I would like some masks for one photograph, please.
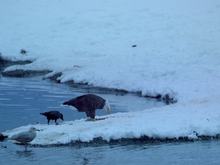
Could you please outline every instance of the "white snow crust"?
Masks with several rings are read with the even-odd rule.
[[[69,0],[62,1],[58,0],[16,0],[1,0],[0,11],[0,32],[1,36],[0,45],[0,52],[2,57],[13,61],[22,60],[33,60],[32,64],[9,66],[5,71],[20,69],[27,70],[48,70],[53,71],[48,76],[61,72],[62,76],[58,78],[62,83],[73,80],[77,83],[86,83],[98,87],[121,89],[132,92],[141,92],[143,96],[149,95],[154,96],[167,94],[177,100],[176,104],[158,108],[144,109],[142,111],[114,114],[106,120],[93,122],[85,122],[84,119],[73,121],[67,121],[60,125],[34,125],[41,130],[32,144],[46,144],[67,143],[74,140],[89,141],[96,137],[101,137],[106,140],[125,138],[137,138],[145,135],[156,138],[169,138],[185,136],[191,138],[197,138],[192,131],[202,135],[214,135],[219,134],[220,128],[220,19],[220,2],[213,0],[196,0],[192,1],[168,0],[164,1],[154,0],[116,0],[94,1],[85,0],[81,1]],[[5,132],[9,135],[28,129],[30,125]],[[27,50],[27,54],[20,54],[21,49]]]

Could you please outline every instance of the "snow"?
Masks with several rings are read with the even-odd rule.
[[[177,100],[176,104],[158,108],[148,109],[137,112],[133,112],[111,115],[119,116],[120,120],[115,118],[94,122],[86,122],[82,120],[70,121],[58,126],[36,125],[38,129],[43,129],[32,143],[42,144],[65,143],[79,139],[83,141],[88,141],[99,136],[106,140],[127,137],[138,137],[145,135],[152,137],[177,137],[184,136],[197,138],[192,134],[193,131],[203,135],[215,135],[219,133],[220,108],[220,46],[220,2],[213,0],[208,1],[202,0],[189,1],[169,0],[164,1],[128,0],[80,1],[67,0],[63,1],[41,0],[36,1],[20,0],[15,1],[9,0],[5,1],[1,0],[0,13],[1,17],[0,22],[1,26],[0,31],[1,36],[0,47],[1,56],[14,61],[19,60],[34,60],[32,64],[9,66],[5,71],[20,69],[27,70],[52,70],[46,77],[59,72],[63,74],[58,78],[62,83],[73,80],[77,83],[85,83],[99,87],[122,89],[132,92],[141,92],[143,96],[147,95],[156,96],[160,93],[163,97],[167,94]],[[30,126],[13,129],[13,133],[18,132]],[[27,54],[20,54],[21,49],[27,50]]]
[[[91,141],[95,138],[102,137],[102,139],[108,141],[113,139],[116,140],[122,138],[138,138],[145,135],[154,138],[164,139],[167,138],[173,138],[186,137],[190,139],[198,139],[198,136],[195,135],[195,131],[198,135],[215,136],[219,133],[220,122],[219,121],[220,115],[215,114],[210,110],[218,110],[219,104],[215,102],[202,101],[204,102],[192,102],[186,105],[184,104],[179,105],[177,104],[167,106],[160,108],[153,108],[147,111],[147,110],[125,113],[119,113],[110,115],[108,119],[96,121],[97,122],[87,122],[83,119],[79,120],[65,122],[60,125],[56,125],[52,124],[48,126],[47,124],[43,124],[31,125],[20,127],[13,130],[6,131],[7,135],[11,136],[15,133],[27,130],[29,127],[34,126],[42,131],[37,132],[37,137],[30,143],[40,145],[63,144],[67,144],[72,141],[76,141],[87,142]]]

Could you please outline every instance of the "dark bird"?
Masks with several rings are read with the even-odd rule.
[[[58,111],[48,111],[50,112],[41,113],[39,114],[46,116],[48,121],[48,126],[50,121],[51,120],[55,120],[55,123],[58,124],[57,121],[58,118],[63,119],[61,120],[65,120],[63,118],[63,114]]]
[[[25,151],[27,151],[27,142],[30,142],[35,139],[36,135],[36,131],[41,131],[33,127],[32,126],[29,130],[29,131],[22,132],[14,135],[11,137],[7,139],[9,140],[13,140],[24,143],[25,145]]]
[[[86,94],[72,99],[63,103],[62,105],[72,106],[76,108],[79,112],[86,112],[87,116],[88,117],[90,117],[94,122],[95,118],[95,113],[96,109],[105,109],[109,115],[110,113],[110,106],[108,100],[106,100],[99,96],[92,94]]]

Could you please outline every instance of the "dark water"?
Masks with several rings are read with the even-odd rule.
[[[29,152],[24,152],[24,145],[16,145],[7,141],[0,142],[0,164],[84,164],[82,165],[91,164],[141,164],[166,164],[219,164],[220,162],[219,156],[220,152],[219,148],[220,144],[220,141],[216,140],[207,141],[162,143],[157,142],[153,143],[129,144],[126,145],[122,144],[91,146],[71,146],[49,147],[28,147]],[[139,97],[133,94],[117,93],[108,92],[103,90],[102,91],[83,88],[73,88],[66,85],[53,83],[49,81],[42,81],[41,77],[27,78],[10,78],[0,77],[0,131],[9,130],[21,126],[30,124],[43,123],[47,122],[45,117],[39,114],[41,112],[53,110],[58,110],[64,114],[64,119],[68,121],[76,119],[86,118],[85,113],[79,113],[67,107],[60,107],[60,104],[65,101],[79,95],[91,92],[98,94],[109,100],[111,105],[112,113],[131,111],[140,110],[157,106],[165,106],[165,103],[159,102],[153,99],[148,99]],[[98,110],[96,115],[106,115],[106,112],[102,110]],[[57,122],[61,122],[60,118]],[[55,122],[52,120],[51,124]]]
[[[64,114],[64,120],[69,121],[77,119],[86,118],[86,113],[80,113],[76,110],[73,110],[68,107],[60,106],[63,102],[83,94],[90,93],[94,93],[99,95],[108,100],[109,100],[112,114],[119,112],[133,111],[138,110],[142,110],[148,108],[159,106],[165,106],[165,102],[160,102],[154,99],[139,97],[136,95],[128,93],[121,93],[113,94],[109,91],[83,88],[78,88],[80,87],[73,88],[67,85],[62,84],[58,84],[50,81],[44,80],[40,77],[24,78],[12,78],[0,77],[0,108],[1,112],[0,131],[11,129],[21,126],[29,124],[35,124],[38,122],[43,123],[47,123],[46,117],[39,114],[40,112],[44,112],[53,110],[57,110]],[[105,110],[97,110],[95,114],[99,116],[107,114]],[[59,118],[57,122],[61,122]],[[49,122],[54,123],[54,120]]]
[[[156,164],[171,165],[205,165],[216,164],[216,165],[220,163],[219,155],[220,151],[219,152],[220,141],[213,140],[209,141],[186,142],[182,143],[163,143],[153,144],[131,145],[121,146],[123,145],[108,145],[96,147],[83,147],[79,148],[73,147],[65,147],[35,148],[28,148],[31,150],[27,152],[23,152],[24,146],[17,146],[13,144],[8,144],[8,148],[0,148],[0,164],[31,164],[35,165],[40,164],[62,164],[66,165],[73,164],[79,165],[81,164],[85,165],[88,164],[107,165],[111,164],[120,165],[132,165],[136,164],[141,165],[152,165]]]

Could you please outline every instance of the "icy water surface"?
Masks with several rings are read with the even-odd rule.
[[[212,140],[208,141],[184,142],[164,143],[156,142],[152,143],[122,144],[84,145],[51,147],[29,147],[27,152],[24,151],[24,145],[16,145],[11,142],[6,141],[0,142],[0,164],[45,164],[49,165],[56,164],[102,164],[106,165],[113,164],[138,164],[142,165],[149,164],[163,164],[167,165],[174,164],[220,164],[219,153],[220,140]],[[111,107],[111,113],[121,112],[141,110],[157,106],[165,106],[165,103],[156,101],[155,99],[148,99],[139,97],[136,95],[127,93],[118,93],[101,90],[82,88],[73,88],[62,84],[58,84],[48,81],[43,81],[41,77],[25,78],[10,78],[0,77],[0,131],[9,130],[21,126],[30,124],[43,123],[47,122],[46,118],[38,113],[53,110],[58,110],[64,114],[65,121],[69,121],[77,119],[86,118],[86,114],[72,110],[68,107],[60,107],[61,103],[74,97],[87,93],[95,93],[109,100]],[[103,110],[97,110],[96,115],[101,116],[107,113]],[[58,122],[62,122],[59,118]],[[50,124],[54,124],[53,120]]]
[[[11,129],[28,124],[45,123],[47,122],[46,117],[39,114],[40,112],[44,112],[53,110],[57,110],[64,114],[64,121],[71,121],[77,119],[86,118],[86,114],[83,112],[79,112],[68,107],[64,106],[59,106],[64,102],[80,95],[89,93],[93,93],[99,95],[108,100],[109,100],[111,108],[111,115],[118,112],[135,111],[158,106],[165,106],[165,102],[160,102],[155,99],[146,98],[140,97],[134,94],[119,92],[113,92],[105,90],[92,89],[84,88],[77,87],[73,88],[67,85],[62,84],[58,84],[50,81],[44,80],[40,77],[22,78],[12,78],[0,77],[0,106],[1,112],[0,131]],[[96,116],[106,115],[107,114],[105,110],[96,110]],[[62,122],[59,118],[57,122]],[[54,123],[54,121],[50,121],[50,123]]]
[[[67,165],[71,164],[80,165],[80,164],[85,165],[95,164],[100,165],[108,165],[112,164],[117,165],[135,165],[133,164],[142,165],[156,165],[160,164],[165,165],[205,165],[220,164],[219,153],[220,155],[219,147],[220,141],[214,140],[209,141],[198,141],[194,142],[172,143],[158,143],[150,144],[128,145],[124,146],[119,144],[120,145],[107,145],[95,147],[67,147],[69,146],[42,148],[38,147],[34,148],[29,148],[29,152],[24,152],[24,146],[17,146],[13,144],[8,144],[8,148],[0,148],[0,157],[1,159],[0,164],[31,164],[35,165],[39,164],[56,165],[62,164]]]

